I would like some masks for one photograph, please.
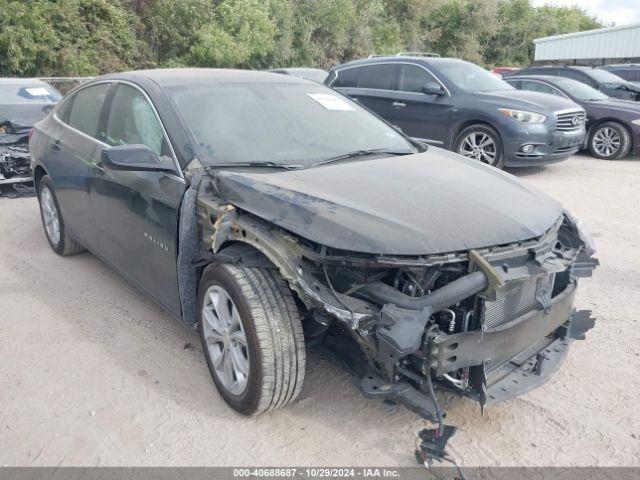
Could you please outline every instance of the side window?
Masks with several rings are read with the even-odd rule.
[[[57,108],[56,113],[59,119],[68,124],[69,115],[71,107],[73,103],[73,98],[67,98],[61,102]]]
[[[591,86],[597,88],[598,84],[589,77],[583,73],[577,70],[572,69],[568,69],[570,68],[561,70],[561,76],[568,78],[573,79]]]
[[[411,92],[422,93],[424,85],[434,85],[439,86],[439,84],[435,78],[428,72],[422,68],[414,65],[401,65],[399,72],[399,85],[398,90],[406,92]]]
[[[144,95],[137,89],[128,85],[119,84],[112,100],[105,135],[105,141],[110,145],[144,144],[158,155],[169,155],[168,149],[161,126],[152,107]]]
[[[519,89],[524,89],[522,84],[523,82],[519,80],[510,80],[510,79],[506,81],[515,88],[521,90]]]
[[[531,91],[550,94],[558,96],[563,96],[560,92],[551,86],[540,82],[523,80],[522,83],[521,89]]]
[[[393,88],[394,74],[397,66],[393,64],[380,64],[378,65],[374,65],[362,67],[362,71],[359,78],[358,85],[359,88],[381,89],[390,90]]]
[[[98,129],[104,101],[111,84],[105,83],[87,87],[80,90],[71,98],[66,101],[67,104],[71,99],[72,101],[68,115],[67,123],[74,128],[94,138],[98,138]]]
[[[356,67],[352,68],[348,68],[341,70],[337,72],[337,77],[331,85],[331,87],[341,88],[353,88],[357,87],[358,83],[359,76],[362,69],[361,67]]]

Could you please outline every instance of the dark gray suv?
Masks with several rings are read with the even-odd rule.
[[[372,58],[350,62],[333,68],[325,84],[349,96],[401,129],[405,133],[426,143],[440,146],[500,168],[504,166],[530,166],[558,162],[578,151],[585,138],[584,110],[572,101],[534,92],[519,91],[477,65],[459,59],[394,56]]]

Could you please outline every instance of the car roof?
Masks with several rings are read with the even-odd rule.
[[[562,80],[566,80],[568,78],[549,75],[540,75],[530,74],[532,75],[525,74],[520,75],[515,75],[504,78],[505,81],[514,80],[518,80],[529,79],[547,81],[551,83],[555,81]]]
[[[625,63],[623,64],[611,64],[598,67],[599,68],[605,69],[612,68],[624,68],[633,67],[640,68],[640,64],[638,63]]]
[[[445,58],[435,57],[414,56],[404,55],[400,56],[394,55],[393,56],[375,57],[355,60],[333,67],[332,70],[338,70],[342,68],[363,65],[379,63],[413,63],[437,66],[455,63],[469,63],[461,59],[446,57]]]
[[[524,68],[523,70],[534,69],[545,69],[560,68],[564,68],[584,70],[592,70],[596,68],[594,67],[585,66],[571,65],[531,65],[529,66]]]
[[[275,72],[277,73],[284,72],[294,72],[298,73],[311,72],[326,72],[325,70],[317,68],[305,67],[284,67],[280,68],[275,68],[267,71],[271,72]]]
[[[0,77],[0,85],[15,85],[19,86],[27,84],[50,85],[45,82],[39,79],[35,78],[28,78],[6,77]]]
[[[204,82],[223,83],[284,83],[318,85],[316,83],[297,77],[262,71],[231,69],[185,68],[176,68],[172,69],[156,69],[131,71],[97,77],[97,81],[110,79],[135,81],[141,79],[151,80],[162,87],[167,87],[179,85],[200,84]]]

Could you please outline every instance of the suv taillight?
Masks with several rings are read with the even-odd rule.
[[[29,137],[28,135],[29,142],[30,142],[35,131],[34,127],[33,129],[32,127],[29,132]]]

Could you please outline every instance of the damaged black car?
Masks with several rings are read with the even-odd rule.
[[[15,196],[31,193],[33,189],[31,174],[29,148],[28,150],[29,133],[33,124],[45,117],[62,96],[55,89],[46,83],[36,79],[0,78],[0,195]]]
[[[588,312],[574,309],[578,277],[590,276],[597,264],[593,243],[582,224],[554,200],[508,174],[443,149],[418,144],[349,99],[321,85],[292,76],[233,70],[181,69],[132,72],[102,77],[74,89],[35,130],[31,140],[32,164],[46,237],[54,251],[62,256],[90,249],[185,324],[198,328],[213,381],[228,404],[243,414],[255,414],[286,405],[298,396],[305,376],[305,346],[319,343],[336,354],[353,373],[364,396],[398,401],[427,419],[443,422],[436,392],[447,390],[489,405],[523,393],[543,383],[560,366],[573,339],[581,339],[593,323]]]

